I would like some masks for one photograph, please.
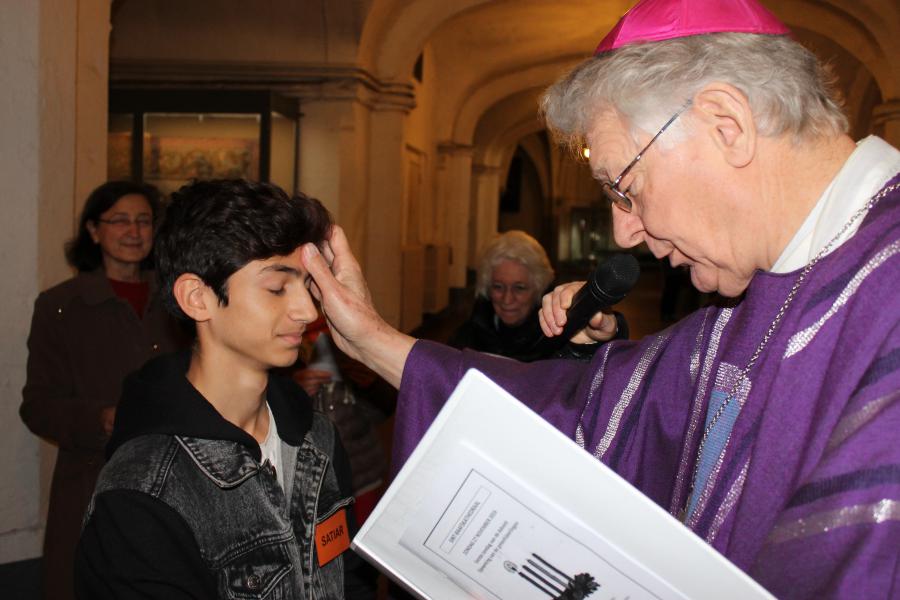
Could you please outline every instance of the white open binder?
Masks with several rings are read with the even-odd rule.
[[[753,600],[774,598],[761,586],[645,496],[477,370],[469,370],[352,543],[356,551],[417,597],[443,600],[462,598],[517,600],[584,597],[590,600],[708,599]]]

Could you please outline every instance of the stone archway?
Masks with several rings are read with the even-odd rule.
[[[373,3],[360,36],[359,63],[372,69],[377,76],[390,80],[406,78],[411,71],[416,59],[426,41],[441,24],[462,12],[487,2],[489,0],[457,0],[453,2],[442,0],[419,0],[412,2],[401,2],[397,0],[386,0]]]

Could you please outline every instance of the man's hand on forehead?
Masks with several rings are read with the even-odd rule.
[[[321,252],[330,268],[333,266],[335,255],[331,245],[331,240],[334,235],[336,230],[340,230],[342,236],[343,234],[342,230],[339,226],[333,225],[332,226],[326,238],[321,245]]]
[[[343,230],[335,225],[320,249],[314,244],[306,244],[302,251],[302,260],[313,281],[310,287],[316,299],[320,301],[334,340],[343,352],[367,365],[392,385],[399,386],[403,366],[415,340],[389,326],[376,311],[360,267],[352,253]]]

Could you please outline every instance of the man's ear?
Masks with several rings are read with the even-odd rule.
[[[748,99],[740,90],[730,84],[719,82],[712,82],[704,87],[695,95],[693,115],[696,121],[711,137],[713,142],[722,154],[725,161],[734,168],[741,168],[750,163],[755,155],[758,134]]]
[[[196,322],[204,322],[210,318],[209,310],[211,300],[210,295],[214,296],[213,292],[203,281],[200,277],[192,273],[184,273],[177,278],[173,285],[173,294],[176,301],[183,312]]]

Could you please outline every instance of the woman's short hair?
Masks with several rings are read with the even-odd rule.
[[[629,120],[633,130],[654,131],[707,84],[716,81],[733,85],[747,97],[760,133],[766,137],[792,133],[794,140],[809,139],[848,131],[848,121],[841,108],[841,100],[835,86],[835,78],[828,67],[821,64],[811,52],[786,36],[737,33],[716,33],[627,46],[585,61],[551,87],[543,96],[541,109],[549,127],[559,139],[574,149],[580,147],[599,113],[613,108]],[[689,126],[680,119],[673,125],[674,141]]]
[[[158,219],[160,211],[160,193],[157,188],[149,184],[126,181],[110,181],[101,185],[91,192],[87,199],[80,215],[78,230],[74,238],[65,244],[65,255],[68,263],[80,272],[92,271],[103,265],[101,248],[93,240],[87,228],[87,222],[96,224],[101,215],[108,210],[122,197],[132,194],[140,195],[146,198],[151,209],[154,221]],[[153,267],[152,253],[141,263],[143,268]]]
[[[476,287],[476,295],[487,298],[491,283],[494,268],[505,260],[515,261],[523,265],[529,273],[530,284],[537,298],[547,287],[553,279],[554,273],[545,250],[536,239],[523,231],[513,230],[498,235],[491,240],[483,250],[478,269]]]

